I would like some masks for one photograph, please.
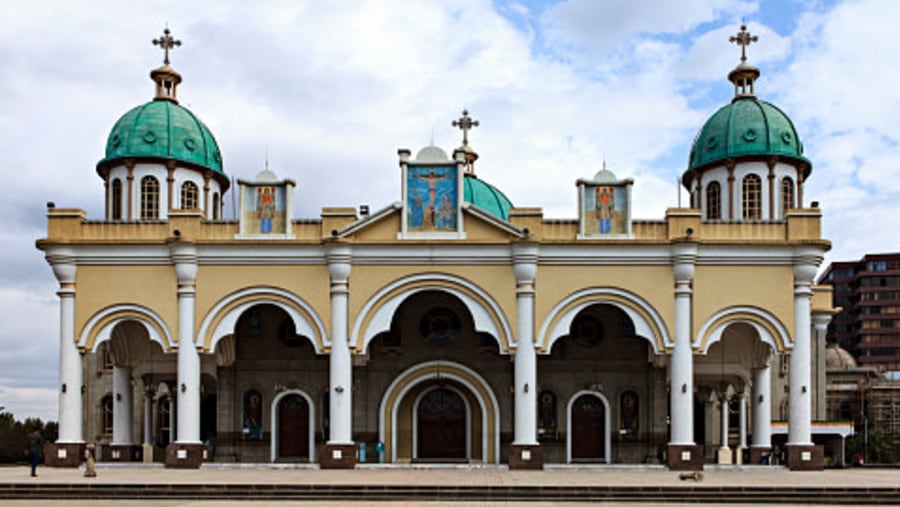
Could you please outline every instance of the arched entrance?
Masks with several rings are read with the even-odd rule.
[[[313,434],[311,427],[313,417],[310,399],[303,393],[299,391],[288,391],[282,393],[273,400],[272,417],[274,427],[272,433],[272,461],[301,462],[311,462],[313,457],[312,449],[313,443]]]
[[[416,441],[416,460],[466,460],[469,456],[469,419],[469,407],[464,397],[457,390],[446,387],[438,387],[424,393],[416,405],[416,425],[415,429]]]
[[[573,397],[569,405],[569,462],[609,462],[609,443],[610,439],[609,428],[610,419],[608,402],[597,393],[591,392],[579,392]]]

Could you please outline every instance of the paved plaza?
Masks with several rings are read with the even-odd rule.
[[[900,487],[900,469],[860,468],[811,472],[789,472],[781,468],[749,468],[744,470],[708,468],[701,482],[679,480],[679,474],[660,467],[640,468],[636,467],[558,468],[541,471],[510,471],[503,468],[371,468],[352,470],[322,470],[314,468],[283,468],[246,465],[232,467],[206,466],[198,470],[167,469],[159,466],[99,466],[95,478],[84,478],[82,469],[39,468],[39,477],[28,477],[28,468],[20,466],[0,468],[0,485],[35,483],[64,485],[99,484],[120,485],[149,484],[154,485],[183,484],[226,485],[317,485],[346,486],[375,485],[379,486],[494,487],[581,487],[590,486],[666,488],[687,486],[705,488],[735,487],[758,488],[773,488],[772,501],[779,502],[777,490],[797,488],[827,488],[835,490]],[[65,501],[70,506],[91,505],[208,506],[226,503],[248,506],[263,505],[377,505],[410,506],[482,505],[491,506],[520,504],[521,500],[514,502],[477,502],[418,499],[395,501],[314,501],[237,500],[167,499],[119,499],[115,500],[77,500]],[[59,500],[0,499],[0,505],[44,506],[59,505]],[[589,505],[593,503],[544,501],[536,501],[528,505]],[[626,505],[634,502],[604,502],[603,505]],[[656,505],[662,503],[652,500],[641,505]],[[824,504],[828,502],[828,494],[822,494]],[[722,503],[729,505],[742,505],[734,502]]]

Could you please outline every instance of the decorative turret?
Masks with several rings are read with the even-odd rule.
[[[775,105],[758,99],[755,94],[755,83],[760,75],[759,69],[747,62],[746,47],[758,41],[758,37],[750,34],[743,24],[740,31],[729,39],[741,47],[741,62],[729,73],[728,78],[734,85],[734,96],[731,102],[718,110],[707,120],[696,136],[690,153],[689,166],[681,181],[691,194],[691,206],[700,209],[705,220],[749,221],[783,220],[790,209],[802,207],[802,186],[811,171],[811,163],[803,154],[803,146],[791,119]]]
[[[149,73],[156,87],[153,100],[132,109],[120,117],[111,130],[107,142],[105,156],[97,165],[97,172],[105,181],[107,189],[107,220],[158,220],[167,218],[169,209],[198,210],[208,219],[218,219],[222,217],[223,195],[229,186],[229,180],[223,170],[221,153],[212,132],[189,110],[177,103],[177,88],[183,78],[170,65],[170,50],[181,46],[181,41],[174,39],[167,27],[161,37],[151,42],[165,51],[163,65]]]

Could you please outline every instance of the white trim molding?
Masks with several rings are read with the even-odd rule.
[[[610,463],[611,445],[611,409],[609,401],[603,393],[592,390],[580,390],[572,395],[567,404],[566,414],[567,420],[566,425],[567,429],[566,436],[566,463],[572,463],[572,409],[575,401],[582,396],[586,395],[596,397],[603,403],[605,410],[604,454],[603,461],[608,464]]]
[[[270,460],[274,463],[280,457],[277,455],[278,445],[278,404],[281,399],[289,395],[298,395],[306,400],[308,407],[308,458],[310,463],[314,463],[317,461],[314,443],[315,427],[315,406],[310,396],[302,390],[296,389],[288,389],[277,394],[272,400],[270,410],[271,431],[270,432]]]
[[[148,308],[139,305],[129,304],[121,304],[108,307],[100,311],[90,318],[82,330],[77,343],[78,347],[83,349],[87,347],[89,339],[97,325],[102,326],[97,332],[89,351],[95,352],[99,344],[110,339],[113,330],[120,322],[131,321],[137,322],[144,326],[151,340],[159,344],[165,352],[179,347],[173,338],[171,331],[162,317]],[[126,314],[117,318],[116,314]],[[138,314],[138,316],[128,315],[129,314]]]

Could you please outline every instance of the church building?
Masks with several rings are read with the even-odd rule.
[[[506,464],[513,470],[570,464],[664,463],[674,470],[700,470],[705,463],[762,463],[772,451],[774,421],[787,421],[785,460],[791,470],[822,469],[824,449],[813,441],[813,420],[824,419],[824,334],[833,311],[829,291],[813,282],[829,242],[822,238],[819,204],[804,202],[804,187],[813,167],[787,114],[755,95],[759,69],[747,63],[745,49],[755,39],[743,28],[731,39],[741,47],[741,63],[728,74],[735,96],[699,126],[681,181],[690,194],[689,207],[669,208],[659,220],[632,218],[632,181],[600,166],[572,184],[572,219],[545,219],[539,203],[515,203],[481,176],[470,137],[478,123],[466,111],[451,125],[462,130],[461,146],[398,150],[398,166],[376,169],[400,179],[401,194],[394,203],[372,208],[325,207],[318,217],[295,217],[293,201],[316,192],[268,169],[233,185],[212,131],[176,96],[183,77],[170,66],[169,52],[181,44],[167,31],[153,43],[165,50],[164,64],[150,73],[155,91],[153,99],[126,112],[112,127],[96,172],[105,189],[105,216],[90,218],[80,209],[48,205],[48,234],[37,242],[60,285],[59,437],[46,458],[54,466],[78,466],[87,443],[98,443],[105,461],[162,461],[171,467],[199,467],[203,462],[314,463],[323,468],[353,468],[358,462]],[[236,201],[236,221],[223,218],[225,196]]]

